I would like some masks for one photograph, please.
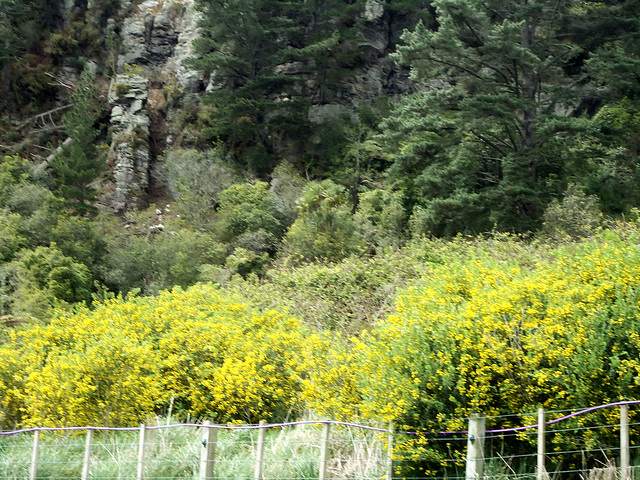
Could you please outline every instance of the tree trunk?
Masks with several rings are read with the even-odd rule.
[[[539,80],[539,76],[534,67],[523,65],[522,82],[521,92],[526,103],[522,115],[522,123],[523,145],[528,157],[530,180],[531,184],[535,186],[536,180],[536,160],[533,154],[533,151],[537,143],[536,132],[537,116],[537,111],[535,107],[538,94]],[[532,49],[534,41],[534,33],[535,27],[526,21],[521,34],[521,46],[526,49]]]

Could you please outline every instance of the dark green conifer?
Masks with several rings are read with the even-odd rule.
[[[421,25],[404,35],[397,59],[412,67],[414,77],[422,91],[407,99],[383,126],[396,159],[389,176],[413,203],[408,206],[414,209],[413,225],[417,233],[452,234],[458,232],[478,232],[497,227],[522,231],[537,229],[546,204],[566,188],[570,173],[561,152],[569,148],[584,125],[578,116],[593,100],[583,62],[592,33],[580,32],[574,25],[594,20],[593,10],[580,1],[515,0],[501,1],[435,0],[437,23],[432,29]]]
[[[95,208],[92,204],[96,199],[96,190],[91,184],[105,169],[103,158],[97,151],[95,143],[100,131],[94,125],[100,114],[100,106],[98,102],[91,72],[85,68],[75,92],[71,97],[73,106],[63,118],[64,130],[72,141],[68,144],[63,146],[62,150],[57,154],[51,164],[55,177],[58,195],[67,201],[69,205],[79,213],[95,213]]]

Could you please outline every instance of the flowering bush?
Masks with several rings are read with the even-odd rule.
[[[152,297],[108,300],[93,311],[83,310],[71,316],[57,318],[48,325],[13,333],[11,342],[0,347],[0,402],[5,422],[20,422],[25,425],[80,425],[85,424],[130,425],[140,421],[174,398],[178,406],[193,415],[210,417],[220,421],[240,420],[249,421],[280,419],[298,410],[303,379],[308,361],[304,346],[307,336],[297,320],[272,312],[257,314],[235,299],[222,297],[213,286],[201,285],[183,291],[179,289]]]
[[[539,405],[549,410],[589,406],[616,400],[636,398],[640,395],[639,301],[640,255],[636,240],[625,241],[609,231],[602,237],[579,246],[573,245],[551,252],[547,258],[522,257],[519,261],[499,256],[500,249],[487,243],[468,251],[466,255],[451,255],[448,262],[433,267],[428,277],[396,299],[396,313],[380,324],[372,334],[364,336],[358,362],[362,371],[361,394],[365,400],[362,409],[366,416],[376,415],[398,422],[407,429],[464,430],[469,413],[476,412],[489,416],[534,411]],[[405,459],[422,458],[413,467],[436,470],[444,452],[434,452],[434,446],[422,438],[405,444]],[[564,440],[559,436],[554,440],[558,449]]]
[[[0,421],[4,425],[75,425],[86,424],[131,425],[167,406],[172,398],[177,411],[218,421],[275,421],[298,417],[305,409],[317,416],[352,420],[393,421],[399,429],[434,431],[466,429],[466,417],[475,412],[488,416],[521,413],[488,426],[501,428],[535,422],[529,415],[541,406],[548,410],[580,408],[618,400],[640,398],[640,249],[635,229],[603,233],[599,238],[554,249],[507,238],[485,240],[425,241],[411,252],[412,258],[421,259],[424,276],[396,298],[395,312],[356,338],[346,338],[333,331],[312,333],[296,319],[276,311],[259,312],[209,284],[130,300],[114,299],[70,316],[59,316],[48,325],[14,332],[9,343],[0,346]],[[426,435],[399,442],[396,453],[408,473],[437,473],[446,457],[462,455],[454,447],[437,445]],[[608,434],[584,430],[581,437],[556,432],[551,441],[557,451],[588,449]],[[509,448],[529,448],[524,437]],[[554,456],[567,467],[574,459]]]

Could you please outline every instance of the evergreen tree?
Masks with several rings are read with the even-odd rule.
[[[286,62],[281,53],[287,45],[296,43],[301,27],[294,19],[295,7],[303,7],[302,0],[285,1],[281,0],[199,0],[198,5],[204,14],[201,37],[194,42],[195,49],[199,56],[196,65],[210,74],[212,83],[217,89],[208,99],[213,111],[208,120],[207,133],[210,138],[222,141],[232,152],[255,172],[264,173],[272,167],[275,161],[273,132],[279,130],[275,125],[283,126],[296,115],[301,99],[297,98],[292,103],[290,94],[293,81],[285,75],[274,70],[277,65]],[[290,121],[289,126],[295,130],[295,121]]]
[[[597,196],[602,210],[608,214],[621,214],[640,204],[640,193],[637,187],[640,178],[639,159],[640,135],[640,4],[632,1],[614,2],[585,2],[586,22],[572,21],[570,27],[584,38],[585,54],[584,67],[590,79],[591,101],[584,106],[590,115],[583,120],[584,128],[576,136],[575,142],[568,149],[565,141],[558,149],[563,158],[570,181],[584,185],[586,193]]]
[[[0,105],[5,108],[16,109],[24,104],[32,102],[38,94],[51,93],[51,88],[47,84],[48,77],[44,75],[39,64],[45,63],[43,59],[36,56],[39,52],[40,43],[52,29],[60,25],[62,19],[60,13],[64,0],[0,0]],[[45,100],[44,95],[36,100]]]
[[[582,125],[574,117],[588,104],[589,94],[583,68],[585,52],[580,42],[586,40],[572,29],[574,36],[569,36],[569,23],[585,22],[589,17],[580,0],[520,0],[498,1],[436,0],[437,26],[429,29],[420,23],[415,30],[404,34],[398,57],[401,62],[411,66],[413,77],[425,90],[408,99],[383,126],[387,131],[386,138],[394,150],[395,162],[389,176],[414,202],[412,223],[416,233],[452,234],[458,232],[475,232],[491,229],[494,225],[524,231],[538,228],[544,208],[552,196],[560,194],[565,186],[567,173],[559,151],[574,138],[571,134]]]
[[[62,151],[57,154],[51,164],[55,177],[58,195],[67,201],[70,206],[80,213],[95,213],[95,208],[91,203],[96,200],[96,189],[90,185],[105,168],[102,156],[98,152],[94,143],[99,135],[99,130],[93,126],[100,114],[100,107],[92,81],[92,75],[87,67],[83,72],[79,83],[71,99],[73,106],[63,118],[65,132],[73,142],[63,146]]]
[[[206,122],[206,133],[211,140],[222,142],[238,161],[249,167],[253,173],[264,177],[275,165],[284,148],[297,153],[305,152],[312,128],[307,117],[310,104],[331,101],[336,87],[360,60],[357,44],[349,35],[352,27],[361,10],[363,2],[333,2],[297,0],[199,0],[197,4],[203,13],[201,36],[194,43],[198,58],[193,62],[197,67],[210,74],[212,91],[206,100],[211,109]]]

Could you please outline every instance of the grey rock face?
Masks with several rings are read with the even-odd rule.
[[[121,51],[117,61],[117,68],[120,73],[113,78],[109,90],[108,101],[112,105],[111,118],[112,143],[109,155],[109,164],[111,168],[111,191],[103,195],[102,202],[109,210],[120,212],[145,206],[150,179],[151,151],[149,147],[151,132],[157,131],[157,124],[152,125],[147,109],[160,109],[158,99],[162,100],[162,92],[165,87],[191,92],[198,92],[204,88],[201,72],[191,70],[185,64],[185,60],[194,55],[190,44],[197,35],[198,14],[194,0],[146,0],[136,6],[132,15],[125,19],[121,32]],[[130,7],[131,1],[122,0],[122,8]]]
[[[108,98],[109,103],[113,104],[128,105],[137,99],[146,99],[148,95],[148,80],[145,78],[135,73],[124,73],[116,76],[111,83]]]
[[[124,64],[141,64],[148,63],[148,46],[147,39],[149,35],[149,29],[152,23],[152,16],[136,17],[125,18],[121,34],[122,40],[122,48],[124,52],[119,58],[120,69],[124,71]]]
[[[149,152],[149,133],[150,119],[145,109],[148,96],[148,79],[136,74],[129,73],[117,75],[112,81],[108,97],[109,102],[112,106],[111,115],[111,131],[113,140],[108,157],[108,163],[113,166],[111,171],[114,190],[102,195],[101,202],[111,210],[120,213],[132,208],[141,207],[146,197],[146,190],[148,186],[150,153]]]
[[[166,62],[169,57],[173,56],[175,46],[178,40],[178,33],[176,30],[176,23],[179,21],[177,17],[181,12],[181,7],[173,3],[166,3],[159,13],[151,18],[147,48],[149,61],[154,64]]]
[[[178,85],[183,88],[185,92],[192,93],[204,90],[203,72],[197,71],[186,66],[185,61],[194,55],[192,47],[192,42],[198,35],[198,23],[200,19],[200,13],[196,10],[194,0],[182,2],[185,8],[179,25],[177,42],[174,48],[174,68],[176,80]]]
[[[201,72],[190,70],[183,61],[193,55],[191,43],[197,36],[197,26],[199,15],[195,8],[194,0],[171,1],[167,0],[147,0],[138,6],[135,15],[125,19],[121,34],[122,50],[118,60],[119,71],[124,71],[126,64],[136,64],[142,66],[147,73],[160,73],[167,78],[174,77],[180,86],[193,91],[197,88],[202,89],[203,85]]]

